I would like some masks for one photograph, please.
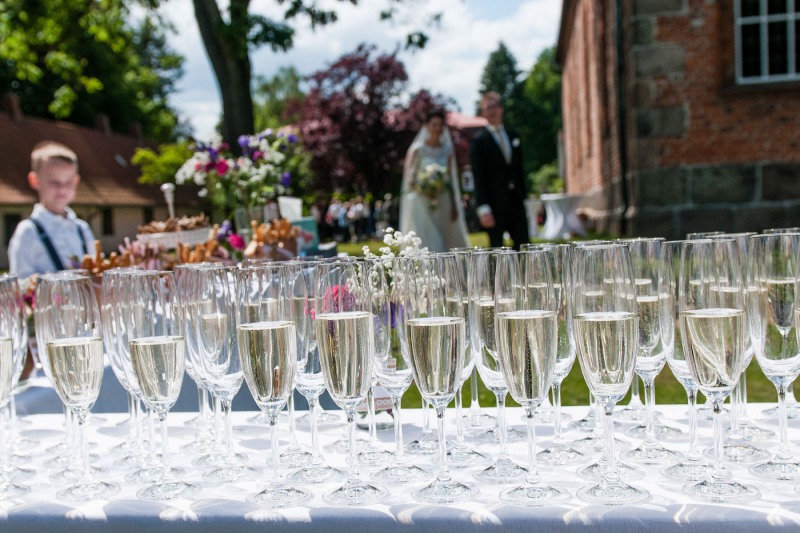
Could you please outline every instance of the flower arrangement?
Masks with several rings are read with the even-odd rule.
[[[189,148],[194,152],[177,172],[175,178],[177,184],[193,183],[202,187],[198,195],[206,197],[227,216],[237,208],[261,205],[279,195],[287,194],[292,183],[292,153],[298,146],[298,136],[268,129],[258,134],[240,136],[238,140],[242,155],[235,156],[231,153],[229,145],[218,137],[207,143],[197,142]]]
[[[432,163],[424,167],[418,172],[413,187],[416,192],[429,200],[430,208],[434,209],[438,207],[439,197],[442,191],[449,190],[449,176],[446,168],[436,163]]]

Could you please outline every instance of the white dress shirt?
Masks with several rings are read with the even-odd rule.
[[[57,215],[48,210],[43,205],[36,203],[30,218],[35,219],[42,227],[50,239],[64,266],[68,267],[72,258],[82,259],[84,252],[83,242],[78,231],[83,235],[89,253],[93,252],[94,235],[88,223],[78,218],[72,209],[66,207],[66,216]],[[55,271],[56,267],[50,257],[33,223],[27,219],[20,222],[14,232],[9,243],[8,252],[11,273],[16,275],[20,280],[35,274]]]

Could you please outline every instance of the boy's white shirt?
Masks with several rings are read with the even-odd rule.
[[[82,258],[84,253],[83,244],[77,231],[79,226],[84,237],[89,253],[93,253],[94,235],[88,223],[78,218],[72,208],[66,207],[66,216],[57,215],[49,211],[42,204],[36,203],[30,217],[40,223],[51,240],[65,267],[70,264],[70,257]],[[54,271],[55,267],[32,222],[28,219],[20,222],[14,232],[9,243],[8,252],[11,273],[16,275],[18,279],[22,280],[34,274]]]

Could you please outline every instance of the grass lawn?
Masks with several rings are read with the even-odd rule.
[[[577,360],[572,370],[562,384],[562,402],[564,406],[577,405],[589,405],[589,392],[582,375]],[[752,402],[772,402],[777,401],[776,389],[766,378],[757,364],[753,362],[747,370],[748,400]],[[685,390],[675,379],[666,365],[664,369],[656,379],[656,403],[661,404],[673,404],[686,402]],[[338,245],[339,251],[358,256],[363,255],[363,245],[367,244],[375,254],[383,244],[377,240],[366,243],[347,243]],[[421,396],[413,383],[403,398],[403,407],[419,407],[421,403]],[[494,394],[479,381],[479,399],[481,406],[492,406],[496,404]],[[488,236],[484,233],[470,234],[470,243],[474,246],[488,246]],[[468,380],[464,388],[464,405],[469,406],[471,386]],[[507,405],[518,405],[508,396]],[[627,403],[630,394],[620,404]],[[589,238],[598,238],[596,235]]]

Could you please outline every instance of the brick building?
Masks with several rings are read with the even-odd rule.
[[[800,225],[800,0],[563,0],[557,59],[562,67],[563,129],[563,164],[568,192],[585,194],[585,204],[599,231],[680,238],[688,232],[708,230],[743,231]]]

